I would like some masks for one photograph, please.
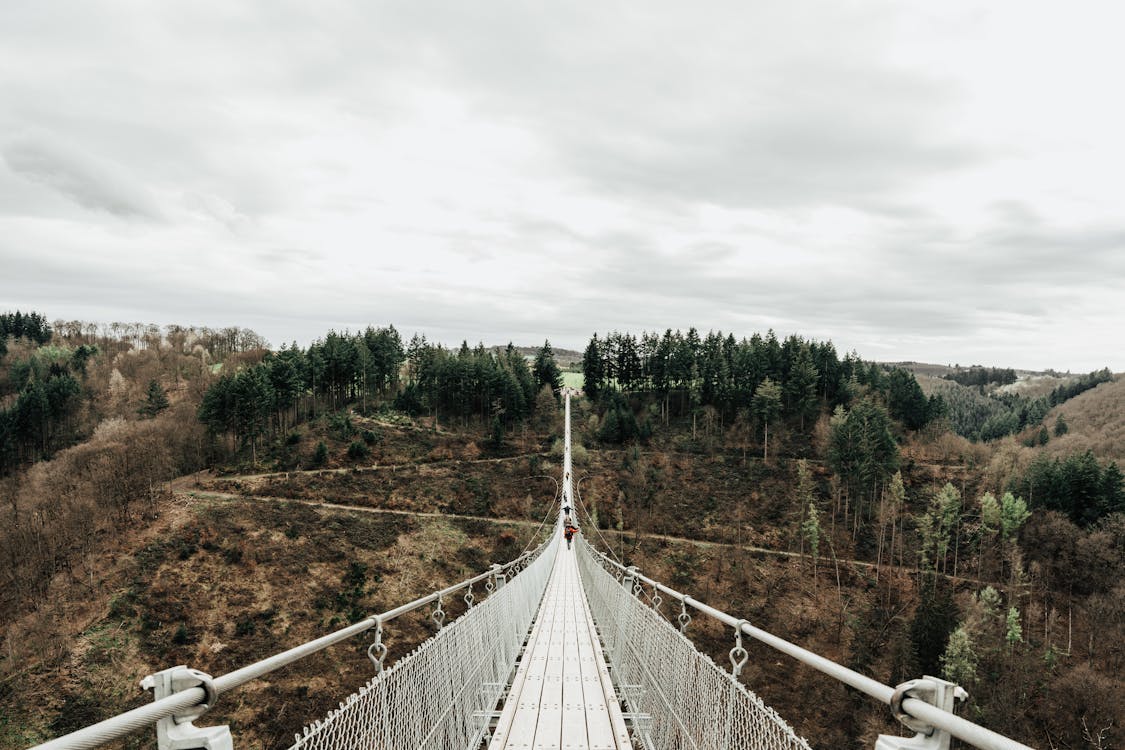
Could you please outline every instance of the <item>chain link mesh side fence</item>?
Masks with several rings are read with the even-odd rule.
[[[613,669],[615,683],[633,720],[635,744],[648,750],[669,750],[810,749],[808,745],[778,714],[732,676],[695,648],[691,641],[596,562],[587,542],[579,542],[578,562],[588,600]]]
[[[479,747],[488,732],[489,720],[499,701],[546,588],[559,537],[556,533],[527,567],[405,657],[377,675],[324,719],[305,728],[290,750],[466,750]]]

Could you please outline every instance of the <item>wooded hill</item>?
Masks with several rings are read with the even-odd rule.
[[[251,332],[209,337],[203,329],[54,325],[48,341],[8,337],[0,374],[7,410],[60,364],[81,388],[68,410],[50,419],[48,445],[20,446],[1,481],[0,542],[7,564],[0,576],[0,747],[23,747],[140,702],[135,679],[175,662],[220,673],[519,553],[549,506],[561,448],[557,361],[547,345],[530,362],[515,348],[441,347],[418,337],[404,344],[391,325],[354,334],[330,333],[310,346],[267,351]],[[1125,531],[1120,473],[1105,451],[1085,452],[1122,428],[1120,382],[1103,382],[1047,412],[1048,443],[1026,444],[1034,428],[999,439],[973,442],[951,430],[942,399],[928,398],[910,372],[836,355],[830,342],[689,333],[595,336],[591,397],[574,403],[575,459],[587,535],[630,564],[891,685],[926,672],[947,674],[969,688],[968,716],[1033,746],[1090,747],[1119,745],[1125,720],[1115,685],[1125,663]],[[894,730],[886,711],[763,649],[743,674],[750,685],[820,747],[870,747],[877,732]],[[369,676],[361,648],[333,652],[301,674],[256,683],[245,701],[223,702],[207,720],[233,721],[241,745],[274,747]],[[699,624],[691,636],[718,659],[729,647],[729,634]],[[421,621],[393,634],[391,647],[402,654],[430,632]],[[82,346],[91,348],[84,370],[69,365]],[[152,744],[146,733],[128,747]]]

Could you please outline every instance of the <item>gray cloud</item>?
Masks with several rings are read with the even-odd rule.
[[[159,219],[160,211],[145,189],[129,178],[124,170],[88,154],[49,141],[25,139],[10,144],[3,149],[4,159],[12,171],[33,182],[44,185],[84,208],[108,213],[123,218]]]
[[[575,2],[549,10],[512,0],[483,3],[414,2],[153,5],[126,13],[81,3],[4,5],[0,12],[0,258],[8,262],[0,295],[66,318],[79,308],[118,318],[251,325],[273,341],[308,340],[328,329],[389,322],[454,343],[552,340],[579,347],[593,330],[701,326],[748,334],[768,327],[824,337],[869,356],[1067,367],[1101,366],[1111,327],[1125,315],[1125,228],[1111,200],[1125,185],[1107,166],[1122,155],[1116,133],[1098,135],[1084,106],[1083,146],[1105,158],[1080,168],[1081,154],[1058,150],[1076,139],[1040,105],[1006,119],[1024,85],[995,60],[1022,74],[1038,55],[1008,45],[1007,27],[1023,10],[997,10],[991,31],[973,3],[951,2],[922,11],[882,0],[861,3]],[[1085,80],[1078,56],[1053,58],[1067,81]],[[976,43],[989,53],[966,65]]]

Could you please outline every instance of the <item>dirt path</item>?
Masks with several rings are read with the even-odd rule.
[[[411,511],[332,503],[304,499],[275,496],[246,495],[199,489],[174,490],[177,496],[185,498],[231,500],[259,500],[294,503],[333,510],[378,514],[386,514],[427,518],[441,518],[480,521],[499,524],[522,526],[539,526],[540,522],[525,520],[497,518],[435,512]]]
[[[446,518],[476,521],[525,527],[539,527],[541,522],[518,519],[508,519],[435,512],[396,510],[277,496],[254,496],[200,489],[174,489],[176,495],[185,498],[194,498],[228,500],[263,500],[275,502],[289,502],[336,511],[394,515],[436,519]],[[598,530],[598,534],[649,540],[659,540],[677,544],[686,544],[704,548],[737,549],[756,554],[792,559],[803,557],[801,553],[749,545],[707,541],[654,533],[621,532],[614,530]],[[884,565],[853,559],[836,559],[837,564],[870,571],[877,570],[912,575],[918,573],[917,569],[910,567]],[[980,585],[989,585],[1005,591],[1009,587],[1002,583],[961,576],[938,574],[950,581]],[[833,562],[830,557],[822,557],[824,565]]]
[[[306,475],[310,476],[357,473],[367,473],[379,471],[393,471],[424,467],[466,464],[483,464],[490,463],[497,464],[519,460],[533,456],[548,457],[548,453],[525,453],[497,458],[469,459],[446,459],[381,465],[377,463],[367,466],[359,466],[319,469],[308,469],[250,474],[220,475],[210,475],[206,478],[234,481],[250,481],[273,478],[288,478],[295,475]]]
[[[760,547],[751,545],[716,542],[652,533],[625,532],[613,530],[599,530],[599,534],[611,534],[621,537],[641,538],[647,540],[654,539],[680,544],[689,544],[706,548],[731,548],[759,554],[790,558],[803,558],[802,553]],[[913,575],[919,573],[918,568],[885,564],[881,565],[874,563],[852,559],[837,558],[835,562],[839,564],[869,570],[879,570],[883,572],[893,572]],[[1007,584],[967,577],[938,573],[939,576],[951,581],[991,586],[1000,590],[1011,588]],[[820,560],[823,565],[831,564],[834,560],[829,556],[821,556]]]

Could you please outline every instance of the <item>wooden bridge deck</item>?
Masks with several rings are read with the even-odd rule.
[[[491,742],[488,749],[537,750],[629,750],[631,744],[579,576],[574,552],[561,543],[542,603]]]

